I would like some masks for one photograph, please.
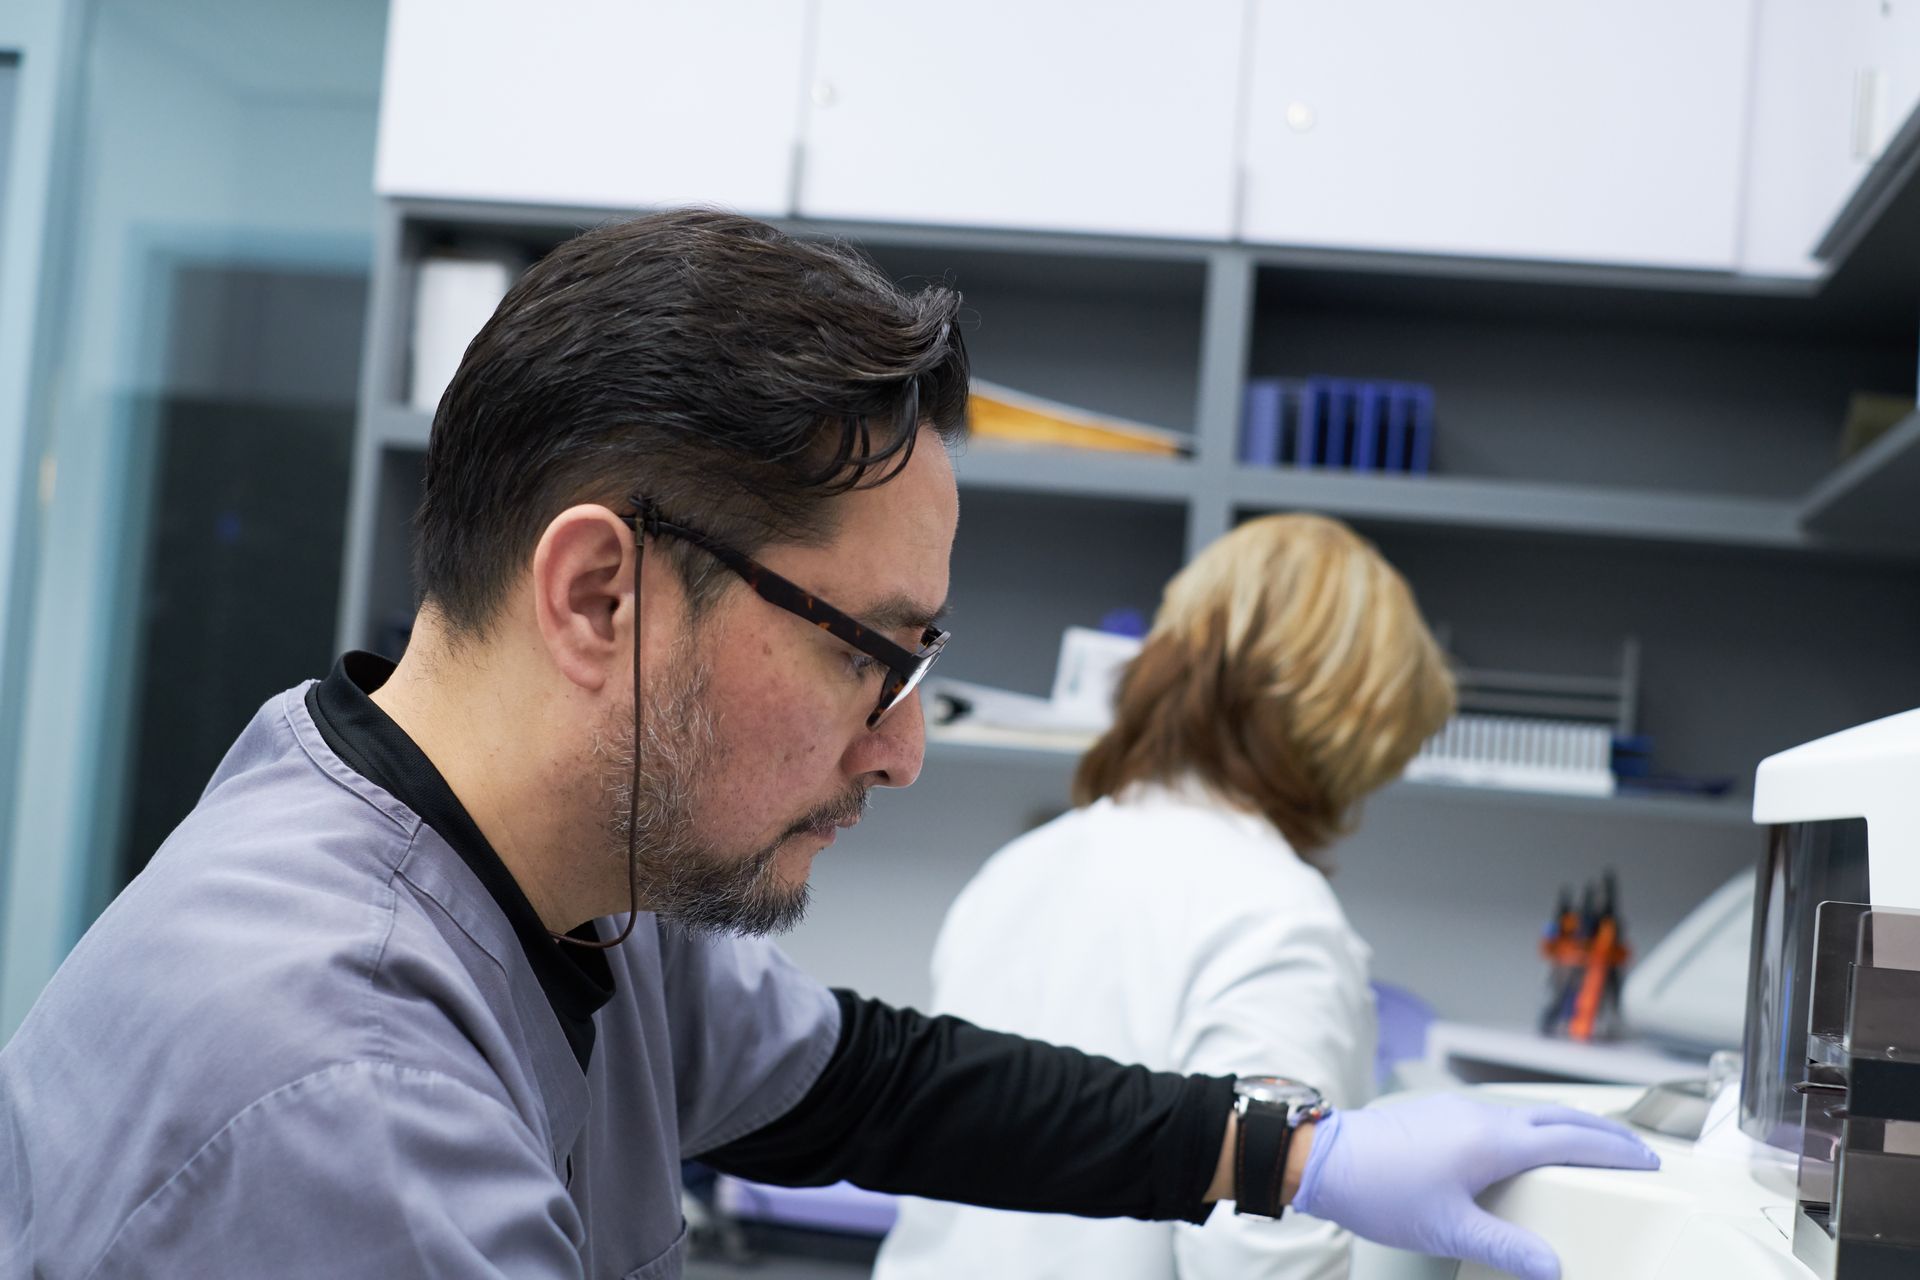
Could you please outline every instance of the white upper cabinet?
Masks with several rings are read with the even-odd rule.
[[[1920,101],[1920,0],[1139,0],[975,0],[963,6],[897,0],[391,0],[375,186],[382,194],[624,209],[699,201],[763,215],[1218,240],[1372,251],[1814,275],[1813,247]]]
[[[1920,0],[1760,0],[1743,268],[1754,274],[1815,275],[1826,268],[1810,256],[1846,204],[1920,106]]]
[[[1875,37],[1881,24],[1880,0],[1760,0],[1757,19],[1755,73],[1742,268],[1757,275],[1814,276],[1823,270],[1811,252],[1870,165],[1888,117],[1890,80],[1873,64]]]
[[[789,205],[801,95],[806,6],[795,0],[565,0],[535,5],[522,0],[391,0],[375,187],[384,194],[619,207],[704,201],[760,214],[785,214]]]
[[[1244,238],[1258,242],[1426,253],[1726,270],[1736,266],[1753,26],[1750,0],[1252,0],[1253,12],[1246,132]]]
[[[816,217],[1222,239],[1232,235],[1236,126],[1244,0],[1085,4],[1063,0],[975,0],[957,5],[915,0],[819,0],[798,212]]]

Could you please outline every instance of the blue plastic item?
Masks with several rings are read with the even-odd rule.
[[[1279,379],[1251,379],[1244,389],[1242,433],[1239,459],[1242,463],[1260,466],[1277,465],[1282,458],[1282,410],[1283,388]]]
[[[1408,388],[1401,384],[1386,384],[1386,420],[1380,469],[1391,472],[1403,472],[1407,470],[1408,448],[1412,415],[1411,397]]]
[[[1431,386],[1412,384],[1412,428],[1407,469],[1412,474],[1424,474],[1430,472],[1435,429],[1435,413],[1434,394]]]
[[[1355,384],[1345,379],[1330,380],[1327,401],[1322,453],[1322,464],[1329,467],[1345,467],[1349,465],[1350,422]]]
[[[1311,376],[1306,379],[1301,392],[1301,411],[1296,425],[1294,463],[1305,468],[1323,464],[1326,456],[1324,444],[1328,418],[1328,403],[1332,380],[1324,377]]]
[[[1382,466],[1382,412],[1386,389],[1385,385],[1374,381],[1357,383],[1353,414],[1352,444],[1350,466],[1354,471],[1374,471]]]
[[[1652,773],[1653,742],[1647,735],[1615,735],[1612,741],[1610,768],[1617,778],[1642,777]]]

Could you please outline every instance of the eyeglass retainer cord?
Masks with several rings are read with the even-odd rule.
[[[612,940],[584,939],[549,930],[549,934],[557,943],[604,951],[620,946],[632,933],[639,915],[637,846],[642,677],[640,621],[641,583],[646,537],[658,536],[660,520],[656,504],[642,495],[633,498],[635,546],[633,593],[632,659],[633,667],[632,712],[633,734],[630,758],[627,865],[629,888],[629,908],[626,924]]]

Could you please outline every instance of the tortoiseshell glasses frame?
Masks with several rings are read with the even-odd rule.
[[[742,579],[762,599],[813,624],[879,662],[887,673],[875,706],[865,721],[870,730],[914,691],[945,647],[951,633],[929,625],[924,629],[918,651],[907,650],[838,608],[725,544],[693,528],[662,517],[650,499],[634,497],[634,512],[619,515],[639,535],[668,535],[699,548]]]

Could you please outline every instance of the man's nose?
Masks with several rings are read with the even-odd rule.
[[[891,710],[874,729],[869,730],[856,745],[852,771],[876,786],[903,787],[911,785],[920,774],[925,755],[925,721],[920,692],[916,689]]]

